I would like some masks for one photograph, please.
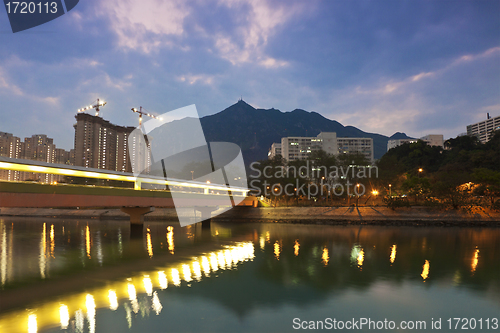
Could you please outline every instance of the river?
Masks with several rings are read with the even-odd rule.
[[[6,217],[0,219],[0,332],[291,332],[303,329],[321,328],[334,331],[380,331],[403,332],[405,327],[414,331],[454,331],[465,328],[478,332],[500,330],[500,228],[345,226],[262,223],[212,223],[210,230],[197,225],[181,228],[178,223],[149,222],[145,224],[143,237],[131,236],[128,222],[112,220],[74,220]]]

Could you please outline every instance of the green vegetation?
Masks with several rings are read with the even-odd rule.
[[[404,145],[391,149],[373,167],[367,168],[369,162],[361,155],[346,154],[337,156],[329,155],[323,151],[312,152],[308,160],[285,161],[279,154],[274,159],[260,161],[251,167],[249,184],[253,194],[269,198],[274,205],[303,205],[342,206],[382,204],[394,209],[414,205],[423,205],[464,210],[473,213],[478,209],[489,208],[500,210],[500,131],[497,131],[489,142],[482,144],[474,137],[463,136],[445,141],[445,149],[430,146],[423,141]]]
[[[500,209],[500,183],[500,131],[497,131],[488,143],[482,145],[475,137],[463,136],[452,139],[446,141],[444,150],[439,147],[432,147],[421,141],[396,147],[387,152],[377,163],[381,174],[376,185],[387,188],[391,184],[391,194],[397,196],[408,196],[413,204],[435,205],[472,211],[478,207]],[[391,201],[387,200],[387,205],[391,208]]]
[[[366,192],[371,193],[373,188],[372,180],[376,178],[377,172],[376,167],[370,168],[366,158],[359,154],[345,154],[335,157],[323,151],[314,151],[307,160],[297,160],[288,162],[279,155],[272,159],[259,161],[252,165],[249,180],[249,185],[252,190],[252,194],[269,198],[274,205],[318,205],[322,206],[358,204],[361,197],[365,201],[370,200],[371,196],[366,194],[362,196],[356,194]]]

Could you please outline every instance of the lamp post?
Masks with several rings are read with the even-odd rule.
[[[419,179],[420,178],[423,171],[422,167],[421,169],[420,167],[418,170]]]
[[[392,186],[393,185],[389,184],[390,196],[392,199]]]
[[[357,196],[356,207],[360,206],[359,205],[359,189],[360,185],[359,183],[355,186],[357,186],[357,190],[356,191]]]

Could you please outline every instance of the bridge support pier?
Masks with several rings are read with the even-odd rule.
[[[142,226],[144,222],[144,215],[154,211],[155,207],[121,207],[121,211],[129,215],[130,219],[131,225],[138,224]]]
[[[202,221],[201,220],[202,228],[203,229],[210,229],[211,223],[211,214],[212,212],[217,210],[219,208],[217,207],[195,207],[195,209],[201,213]]]

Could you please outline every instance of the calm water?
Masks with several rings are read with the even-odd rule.
[[[182,228],[176,223],[150,223],[145,225],[143,238],[131,237],[128,222],[116,221],[3,218],[0,222],[0,332],[288,332],[300,327],[332,326],[357,324],[361,331],[369,331],[369,319],[376,325],[393,322],[397,333],[402,320],[408,325],[426,325],[426,329],[413,331],[432,331],[433,322],[441,321],[441,331],[450,331],[448,318],[466,318],[458,326],[476,327],[475,332],[493,331],[500,316],[500,230],[481,228],[446,228],[261,224],[212,224],[210,231],[197,226]],[[457,321],[450,321],[454,329]]]

